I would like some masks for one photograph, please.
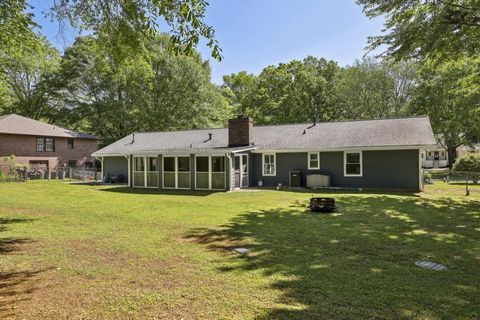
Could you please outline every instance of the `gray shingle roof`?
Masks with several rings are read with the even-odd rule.
[[[0,116],[0,133],[9,134],[42,136],[61,137],[73,138],[92,139],[96,139],[96,137],[92,135],[77,132],[53,125],[14,114],[10,114],[6,115]]]
[[[376,120],[347,121],[318,123],[314,126],[310,124],[297,124],[266,126],[255,126],[253,137],[254,147],[258,150],[323,150],[347,148],[413,146],[430,146],[436,143],[428,116],[407,118]],[[163,132],[136,133],[123,138],[110,145],[95,152],[96,156],[120,154],[119,155],[148,153],[155,152],[207,152],[232,150],[228,146],[228,128]],[[209,141],[209,133],[213,135]]]

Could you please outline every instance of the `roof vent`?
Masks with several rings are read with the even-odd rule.
[[[132,134],[132,139],[131,143],[132,145],[135,141],[135,133]]]

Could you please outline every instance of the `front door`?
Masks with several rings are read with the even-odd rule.
[[[243,188],[248,187],[248,155],[235,155],[234,160],[234,172],[235,184],[235,188]]]

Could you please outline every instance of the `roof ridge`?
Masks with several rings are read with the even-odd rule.
[[[348,122],[376,121],[393,120],[411,119],[418,118],[428,118],[428,115],[416,115],[418,116],[396,117],[389,118],[371,119],[350,119],[331,121],[319,121],[315,124],[341,123]],[[220,128],[198,128],[175,130],[170,130],[150,131],[134,132],[124,137],[127,137],[133,134],[138,134],[161,133],[182,132],[193,131],[197,131],[220,130],[224,130],[229,128],[227,127]],[[275,127],[297,125],[299,126],[304,125],[312,125],[312,122],[304,123],[292,123],[274,124],[254,125],[253,128],[264,127]]]

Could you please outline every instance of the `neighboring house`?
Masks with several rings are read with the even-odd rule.
[[[437,143],[436,146],[425,151],[421,153],[422,163],[422,167],[426,169],[446,168],[449,164],[448,151],[439,143]],[[462,145],[456,149],[456,156],[459,157],[468,153],[480,153],[480,143],[475,145],[471,146]]]
[[[326,184],[335,187],[401,189],[418,190],[423,188],[420,152],[436,144],[428,116],[422,117],[397,119],[263,126],[254,126],[249,118],[240,116],[229,121],[228,128],[142,133],[132,134],[92,154],[103,163],[103,176],[124,175],[131,187],[200,190],[231,190],[238,188],[262,186],[275,187],[280,183],[284,186],[306,186],[309,175],[318,174],[329,176]]]
[[[93,166],[95,160],[91,155],[97,148],[97,138],[91,135],[80,133],[14,114],[0,116],[0,157],[15,155],[17,164],[45,169],[53,171],[60,167],[75,166],[88,167]]]

